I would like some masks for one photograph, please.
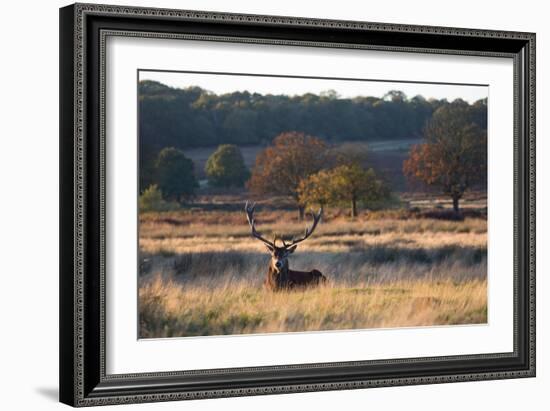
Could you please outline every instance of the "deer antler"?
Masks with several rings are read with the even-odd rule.
[[[247,219],[252,231],[252,236],[261,241],[269,247],[274,248],[275,248],[275,246],[274,242],[269,241],[262,237],[255,227],[255,220],[253,215],[255,206],[256,204],[249,205],[249,204],[248,200],[245,205],[245,210],[247,215]]]
[[[287,243],[283,241],[285,248],[288,248],[293,246],[307,239],[314,231],[321,218],[323,210],[322,206],[317,214],[311,213],[313,217],[313,223],[311,227],[309,228],[306,226],[305,232],[303,237],[298,239],[292,239],[290,244],[285,244]]]

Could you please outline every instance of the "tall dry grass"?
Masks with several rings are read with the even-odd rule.
[[[292,332],[320,330],[364,329],[371,328],[483,323],[487,321],[486,281],[479,279],[458,283],[451,280],[402,280],[389,283],[358,283],[353,286],[333,285],[304,291],[270,292],[245,282],[226,282],[221,286],[210,288],[206,284],[188,285],[159,275],[139,288],[141,337],[171,337],[252,333]]]
[[[487,226],[485,218],[467,218],[460,222],[413,216],[407,213],[369,213],[352,222],[337,213],[327,216],[312,237],[302,244],[289,260],[291,268],[299,270],[319,269],[329,278],[329,286],[301,291],[272,293],[262,289],[262,282],[270,259],[262,244],[251,238],[244,212],[223,210],[186,210],[177,212],[143,214],[140,218],[140,254],[141,260],[139,302],[141,338],[160,337],[325,330],[483,323],[487,321]],[[279,210],[258,212],[258,228],[267,235],[293,235],[303,232],[303,223],[296,222],[294,213]]]

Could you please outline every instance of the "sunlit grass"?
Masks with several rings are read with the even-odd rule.
[[[351,222],[342,212],[328,212],[312,237],[300,245],[289,261],[292,269],[301,270],[319,269],[329,280],[328,286],[293,292],[268,292],[261,287],[270,259],[262,243],[251,238],[244,211],[190,209],[163,213],[145,213],[140,216],[140,277],[139,304],[141,337],[161,337],[353,329],[487,323],[487,224],[485,218],[468,217],[460,222],[422,216],[406,210],[390,210],[366,213]],[[302,233],[306,222],[298,222],[295,211],[275,210],[258,210],[258,229],[268,237],[277,234],[290,236]]]
[[[251,285],[243,281],[213,288],[203,285],[188,285],[158,276],[139,288],[141,337],[163,337],[309,331],[318,330],[333,330],[462,324],[479,324],[487,322],[487,298],[486,281],[479,279],[462,282],[429,280],[401,281],[374,284],[360,283],[350,286],[331,285],[310,290],[273,293]]]

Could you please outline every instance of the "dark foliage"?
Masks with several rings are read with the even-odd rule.
[[[288,130],[299,130],[305,133],[317,136],[331,142],[414,138],[420,135],[425,122],[444,101],[434,100],[429,101],[420,96],[409,99],[401,92],[393,91],[382,99],[373,97],[339,98],[333,93],[307,94],[299,96],[267,95],[246,92],[236,92],[220,95],[216,95],[197,87],[175,89],[153,81],[142,81],[139,85],[140,111],[140,131],[143,144],[154,148],[172,146],[181,149],[185,148],[229,144],[245,145],[250,144],[269,143],[275,136]]]
[[[180,150],[171,147],[169,148],[164,148],[158,155],[155,166],[155,179],[165,199],[178,201],[179,202],[194,195],[194,192],[198,185],[194,175],[193,162],[184,155]]]

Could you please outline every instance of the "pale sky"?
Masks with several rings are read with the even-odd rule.
[[[308,93],[318,94],[328,90],[335,90],[340,97],[351,98],[359,96],[366,96],[383,97],[389,90],[401,90],[410,98],[420,94],[427,99],[433,98],[440,99],[445,98],[450,101],[460,98],[471,103],[480,99],[488,97],[488,86],[482,85],[432,84],[362,80],[342,80],[260,76],[216,74],[140,71],[138,80],[154,80],[175,88],[184,88],[192,86],[198,86],[219,95],[236,91],[247,91],[251,93],[284,95],[302,95]]]

